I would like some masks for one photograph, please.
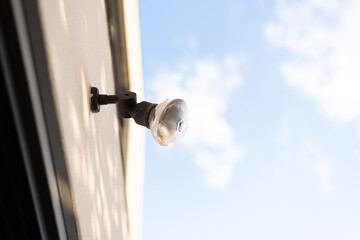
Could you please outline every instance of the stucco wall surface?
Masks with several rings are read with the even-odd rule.
[[[97,86],[101,93],[114,94],[114,81],[113,77],[105,7],[104,1],[98,0],[89,1],[81,0],[61,0],[57,1],[49,0],[39,0],[40,14],[46,46],[48,61],[55,100],[61,130],[73,197],[74,208],[77,220],[78,231],[82,239],[128,239],[128,220],[126,206],[123,171],[122,166],[119,139],[119,125],[116,113],[115,105],[102,107],[100,113],[94,114],[90,111],[90,86]]]
[[[145,131],[148,131],[144,127],[138,126],[131,118],[128,122],[129,129],[126,160],[126,188],[128,208],[129,224],[129,228],[132,240],[142,240],[142,235],[143,207],[145,155]],[[144,89],[142,69],[140,26],[139,8],[137,0],[123,0],[124,14],[124,19],[128,68],[130,90],[136,92],[138,102],[145,100],[144,95]]]

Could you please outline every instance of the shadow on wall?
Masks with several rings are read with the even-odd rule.
[[[100,114],[93,114],[90,110],[90,86],[97,86],[101,92],[115,92],[113,75],[111,65],[111,59],[104,1],[96,1],[89,5],[87,1],[80,1],[60,0],[57,5],[45,0],[40,0],[41,17],[44,30],[44,34],[48,54],[49,66],[59,121],[70,180],[74,206],[79,233],[83,239],[127,239],[128,233],[124,178],[121,160],[119,132],[119,125],[115,105],[102,109]]]

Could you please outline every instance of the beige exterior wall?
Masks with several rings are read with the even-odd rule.
[[[129,217],[129,227],[131,234],[132,240],[138,240],[142,239],[143,204],[144,180],[145,141],[145,134],[146,128],[138,126],[132,119],[129,122],[129,134],[127,154],[126,158],[127,162],[126,171],[126,187],[128,207]],[[123,0],[125,33],[129,80],[130,90],[136,92],[138,102],[145,100],[144,97],[141,50],[140,33],[139,12],[138,1],[134,0]]]
[[[100,113],[94,114],[90,111],[90,86],[98,87],[101,93],[111,94],[115,92],[108,33],[105,3],[101,0],[91,1],[83,1],[61,0],[57,1],[39,0],[40,14],[46,46],[49,67],[55,101],[62,137],[73,197],[73,206],[77,220],[78,232],[82,239],[141,239],[144,157],[144,146],[145,142],[144,129],[133,124],[132,119],[129,125],[129,133],[126,170],[122,168],[122,164],[119,133],[119,123],[116,112],[116,105],[102,107]],[[128,57],[130,85],[131,89],[137,92],[139,101],[143,99],[143,87],[141,67],[141,56],[137,1],[124,1],[125,21],[126,31],[132,29],[130,33],[126,32]],[[127,179],[123,179],[125,170]],[[133,23],[135,30],[130,27]]]

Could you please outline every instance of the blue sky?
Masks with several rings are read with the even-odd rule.
[[[160,101],[166,98],[182,98],[188,102],[192,114],[187,136],[173,148],[164,148],[157,145],[148,130],[147,135],[143,240],[185,239],[360,239],[360,93],[360,17],[360,1],[305,0],[292,1],[148,1],[140,0],[140,9],[143,61],[146,96],[149,101]]]

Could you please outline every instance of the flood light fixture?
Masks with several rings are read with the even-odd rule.
[[[109,95],[99,94],[99,90],[95,87],[91,87],[91,111],[94,113],[99,113],[101,105],[113,104],[117,104],[118,111],[121,118],[133,118],[136,123],[150,129],[153,137],[157,143],[163,146],[171,146],[177,143],[186,133],[188,126],[188,117],[189,113],[187,103],[181,99],[168,99],[158,104],[156,104],[144,101],[137,103],[136,93],[128,91],[124,91],[117,95]]]

